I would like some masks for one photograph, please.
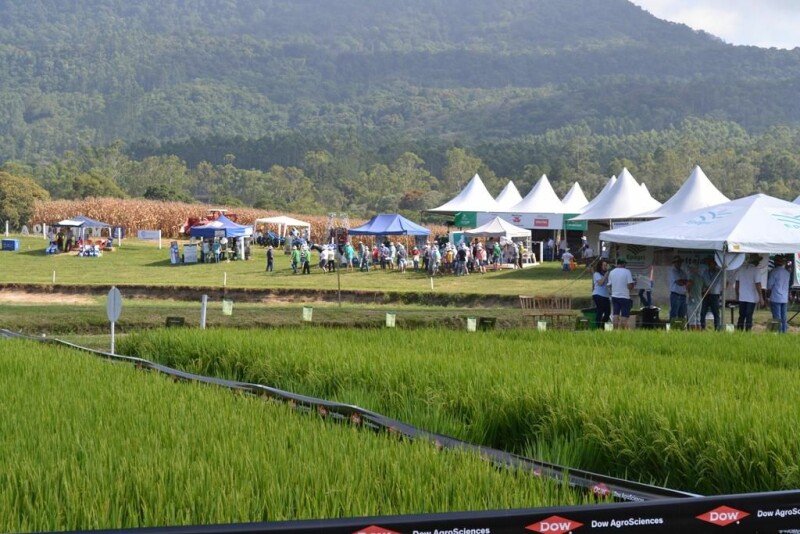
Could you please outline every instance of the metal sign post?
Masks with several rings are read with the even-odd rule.
[[[119,318],[121,312],[122,302],[122,297],[120,292],[116,287],[112,287],[108,294],[107,303],[107,316],[111,324],[111,354],[114,354],[115,350],[115,323]]]

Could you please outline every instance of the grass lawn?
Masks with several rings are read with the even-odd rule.
[[[40,237],[20,237],[20,252],[0,252],[0,283],[53,285],[54,272],[56,289],[59,284],[114,285],[130,285],[222,287],[223,283],[232,288],[297,288],[335,291],[340,283],[342,290],[370,290],[377,291],[463,293],[490,295],[557,294],[588,297],[591,293],[591,277],[581,272],[563,273],[559,264],[552,262],[534,267],[458,277],[450,275],[435,277],[431,288],[431,279],[422,273],[373,270],[369,273],[358,272],[324,273],[315,265],[319,257],[313,253],[311,275],[293,275],[288,256],[277,250],[275,257],[275,273],[265,273],[266,260],[265,249],[257,246],[252,248],[253,260],[210,264],[170,265],[168,241],[164,241],[161,251],[155,242],[127,239],[112,252],[106,252],[100,257],[78,257],[73,254],[44,255],[47,242]]]

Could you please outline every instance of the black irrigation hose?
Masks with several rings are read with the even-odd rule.
[[[334,402],[298,394],[258,384],[241,382],[189,373],[140,358],[113,354],[92,349],[54,338],[29,336],[0,328],[0,337],[18,338],[56,344],[91,353],[102,358],[130,363],[139,368],[158,371],[175,379],[217,385],[241,392],[249,393],[262,398],[286,402],[299,412],[317,412],[321,416],[362,426],[378,431],[386,431],[397,436],[410,439],[422,439],[435,443],[438,448],[457,449],[475,453],[499,466],[525,470],[537,476],[555,480],[571,487],[580,488],[600,496],[609,496],[618,501],[639,502],[673,498],[683,498],[700,497],[696,494],[626,480],[531,459],[496,449],[476,445],[447,436],[426,431],[400,421],[356,406]]]

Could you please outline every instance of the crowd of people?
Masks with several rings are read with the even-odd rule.
[[[424,272],[430,276],[443,275],[465,276],[471,273],[485,273],[489,269],[499,269],[504,267],[521,268],[526,250],[524,244],[508,240],[490,238],[485,242],[475,239],[468,243],[464,242],[455,245],[445,241],[428,243],[419,248],[415,245],[408,248],[400,242],[387,241],[371,245],[359,240],[355,245],[349,241],[340,245],[331,244],[317,245],[304,242],[292,245],[290,251],[290,265],[295,274],[310,274],[312,265],[317,265],[322,272],[335,272],[337,268],[355,271],[368,272],[373,269]],[[275,248],[268,244],[266,254],[267,261],[266,272],[274,271]],[[312,259],[312,254],[316,254],[319,260]]]
[[[723,326],[721,303],[723,292],[723,282],[722,271],[713,256],[707,256],[700,262],[692,262],[685,269],[683,256],[674,255],[668,273],[669,295],[669,321],[683,320],[689,330],[705,330],[708,314],[712,315],[714,330],[721,330]],[[761,286],[762,274],[761,263],[766,260],[760,254],[749,254],[742,266],[735,272],[734,283],[735,299],[739,312],[736,326],[738,330],[748,331],[752,329],[754,312],[768,301],[773,320],[777,322],[777,331],[784,333],[788,331],[787,311],[790,293],[791,263],[784,255],[774,255],[765,288]],[[627,328],[633,302],[630,294],[637,285],[624,257],[619,257],[614,268],[609,270],[609,262],[603,257],[596,262],[592,282],[592,296],[596,311],[596,326],[602,328],[609,320],[615,328]],[[651,305],[649,297],[643,293],[648,291],[643,287],[639,293],[641,306],[645,308]],[[649,280],[652,285],[652,273]]]

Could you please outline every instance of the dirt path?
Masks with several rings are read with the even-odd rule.
[[[58,293],[36,293],[21,291],[11,291],[5,290],[0,292],[0,303],[44,304],[74,304],[79,305],[96,304],[96,299],[89,296]]]

